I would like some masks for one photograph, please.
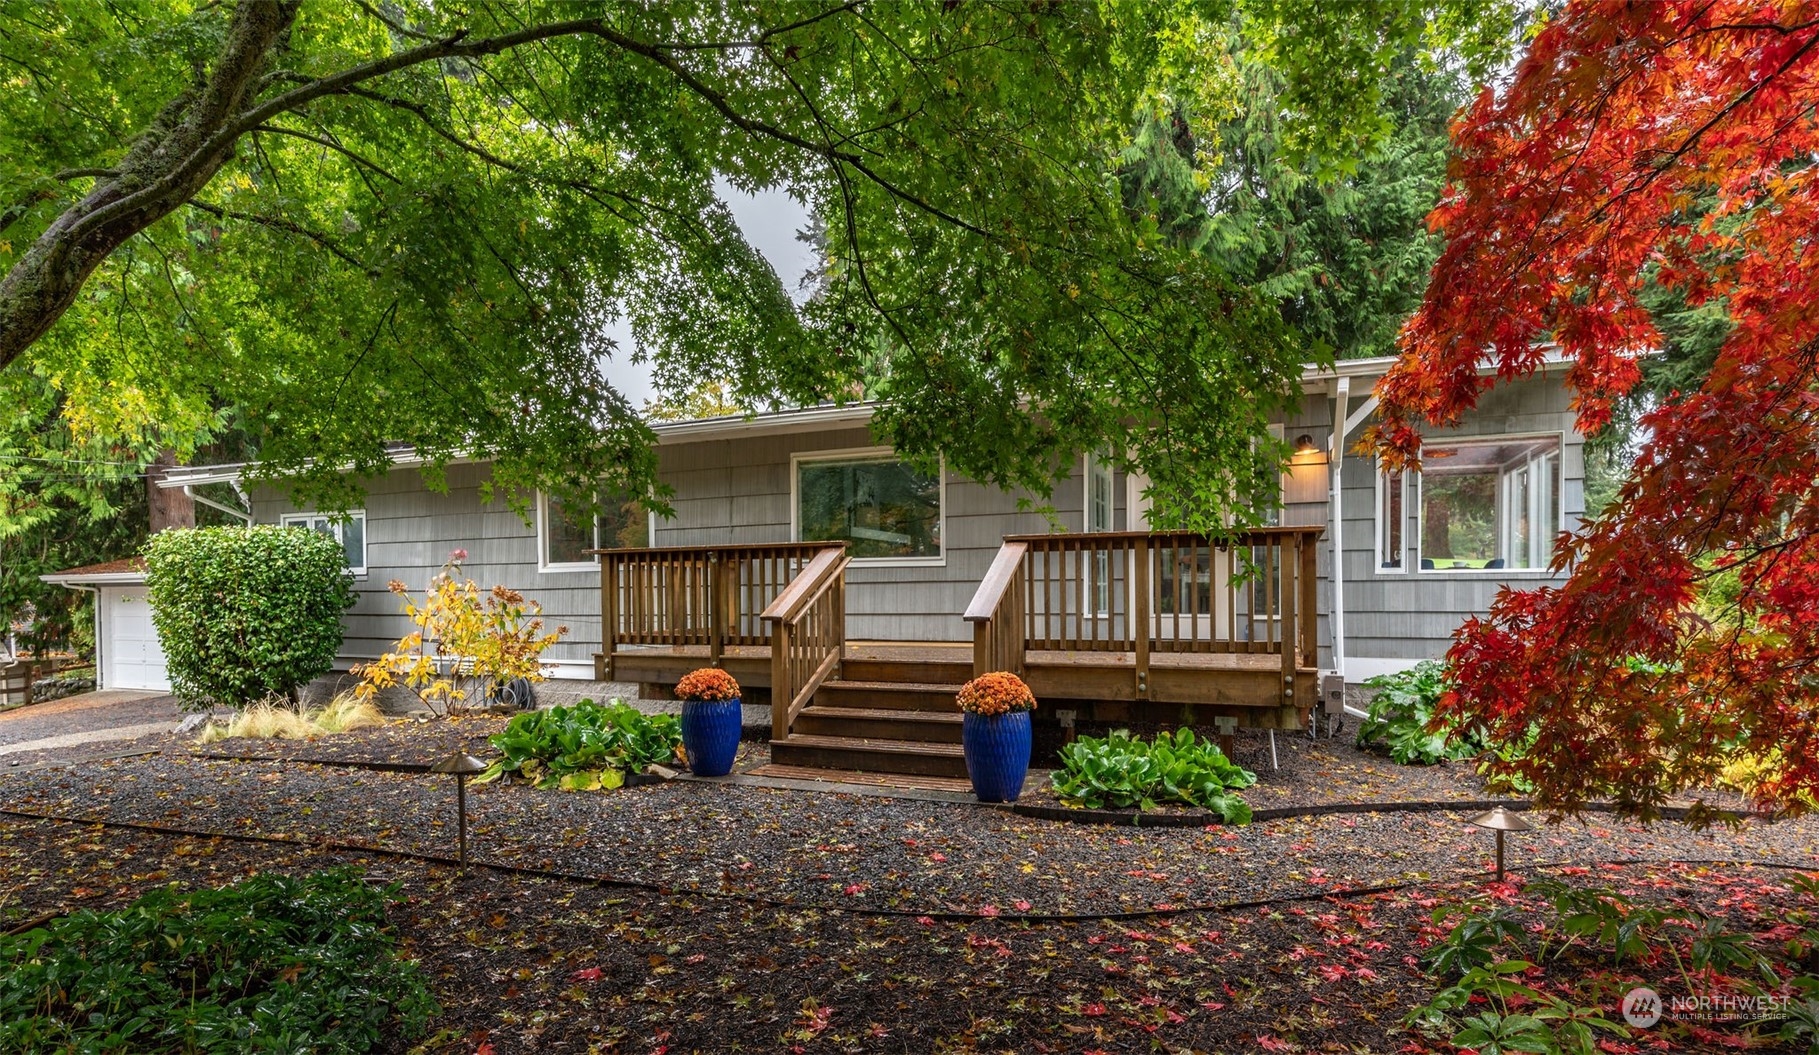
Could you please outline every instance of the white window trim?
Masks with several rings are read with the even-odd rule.
[[[537,529],[537,565],[539,573],[597,572],[599,566],[597,556],[583,562],[548,563],[548,495],[539,489],[537,493],[536,525]],[[597,514],[593,519],[592,533],[593,537],[593,548],[599,548],[598,519]]]
[[[1383,563],[1386,529],[1383,514],[1387,479],[1389,474],[1380,461],[1375,461],[1375,483],[1373,513],[1372,517],[1375,527],[1372,554],[1373,569],[1376,574],[1388,576],[1407,576],[1410,571],[1410,542],[1409,533],[1411,476],[1417,475],[1404,470],[1398,474],[1398,484],[1402,490],[1401,514],[1402,539],[1399,565],[1395,567],[1385,567]]]
[[[1405,537],[1405,559],[1410,573],[1426,578],[1482,579],[1488,577],[1549,580],[1563,577],[1546,567],[1524,568],[1472,568],[1420,569],[1421,554],[1420,541],[1423,536],[1425,515],[1421,491],[1422,474],[1405,472],[1405,486],[1411,486],[1411,493],[1405,493],[1405,516],[1409,501],[1414,503],[1415,528],[1412,538]],[[1534,432],[1490,433],[1465,436],[1423,437],[1424,446],[1435,442],[1466,444],[1553,438],[1557,440],[1558,482],[1555,535],[1566,528],[1566,434],[1562,431],[1543,431]],[[1498,528],[1500,534],[1508,529],[1501,521]]]
[[[311,520],[327,518],[336,529],[335,540],[342,545],[345,553],[345,541],[340,532],[341,521],[333,514],[311,511],[299,511],[279,514],[279,526],[302,526],[307,528]],[[364,578],[368,573],[368,549],[370,544],[369,523],[365,509],[345,510],[344,517],[351,518],[358,517],[362,524],[361,563],[357,566],[349,565],[349,571],[357,578]]]
[[[799,468],[802,463],[880,460],[885,459],[902,460],[897,451],[889,446],[868,447],[793,452],[790,461],[789,497],[790,539],[796,542],[804,541],[801,536],[799,497]],[[852,565],[862,567],[944,567],[947,562],[948,525],[947,520],[947,476],[944,457],[938,470],[938,518],[941,553],[937,556],[852,558]]]

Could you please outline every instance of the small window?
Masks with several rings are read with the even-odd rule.
[[[556,498],[540,494],[538,507],[540,571],[591,570],[598,565],[598,557],[586,551],[598,548],[642,548],[649,544],[649,516],[636,500],[602,498],[596,510],[574,510]]]
[[[1423,571],[1544,570],[1552,561],[1554,541],[1560,527],[1561,441],[1558,436],[1533,438],[1501,438],[1428,444],[1423,453],[1423,468],[1418,479],[1420,525],[1419,540],[1419,569]]]
[[[1381,571],[1404,571],[1404,534],[1406,519],[1406,493],[1405,474],[1400,470],[1389,470],[1378,474],[1377,560]]]
[[[796,538],[801,541],[847,541],[852,558],[938,562],[942,559],[943,490],[939,475],[918,471],[887,452],[842,457],[795,460],[795,508]]]
[[[540,494],[539,511],[540,568],[544,570],[593,569],[598,559],[586,551],[597,548],[596,520],[591,511],[572,510],[558,499]]]
[[[280,519],[281,525],[303,527],[329,535],[341,542],[348,568],[356,575],[363,575],[367,572],[365,518],[365,511],[351,511],[339,520],[329,514],[305,513],[283,514]]]
[[[1087,533],[1100,533],[1113,531],[1113,470],[1106,460],[1088,455],[1085,461],[1084,522]],[[1109,551],[1096,549],[1093,555],[1090,584],[1094,607],[1094,614],[1103,616],[1110,612],[1113,586],[1113,578]]]

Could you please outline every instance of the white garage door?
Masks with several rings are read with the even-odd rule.
[[[141,587],[103,587],[100,592],[101,603],[105,606],[104,627],[107,639],[102,642],[105,688],[170,689],[165,660],[152,619],[146,588]]]

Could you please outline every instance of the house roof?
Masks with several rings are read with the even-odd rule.
[[[830,404],[770,412],[728,415],[682,421],[655,423],[652,427],[660,445],[682,444],[734,437],[828,431],[859,426],[869,422],[881,403],[872,401],[839,405]],[[1338,378],[1373,379],[1384,374],[1398,359],[1394,356],[1335,361],[1332,365],[1309,364],[1303,372],[1302,385],[1307,394],[1329,394]],[[158,482],[160,487],[171,488],[240,480],[247,466],[245,462],[219,465],[174,467],[166,471]],[[408,445],[393,445],[390,458],[395,469],[421,465],[424,460]],[[1556,351],[1550,351],[1541,366],[1546,372],[1571,365]]]
[[[42,575],[40,580],[57,585],[86,585],[131,584],[143,582],[145,577],[145,560],[141,557],[130,558],[87,565]]]

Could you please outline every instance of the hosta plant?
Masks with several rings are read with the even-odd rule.
[[[1400,673],[1372,678],[1364,683],[1376,692],[1357,734],[1357,746],[1387,753],[1397,764],[1434,764],[1442,760],[1458,760],[1478,754],[1484,747],[1477,739],[1452,728],[1431,729],[1436,706],[1447,689],[1444,664],[1429,660]]]
[[[512,773],[541,787],[571,790],[597,790],[621,787],[626,773],[640,771],[652,764],[675,762],[681,738],[680,723],[674,715],[646,714],[617,700],[604,705],[585,699],[576,704],[516,715],[503,730],[489,740],[503,755],[475,780],[482,783]]]
[[[1082,737],[1061,749],[1063,767],[1051,775],[1051,787],[1065,803],[1091,808],[1132,807],[1151,809],[1164,802],[1184,803],[1218,813],[1226,823],[1249,823],[1251,807],[1234,791],[1256,784],[1256,775],[1230,761],[1215,743],[1196,738],[1191,730],[1184,728],[1159,735],[1152,741],[1137,740],[1121,729],[1104,738]]]

